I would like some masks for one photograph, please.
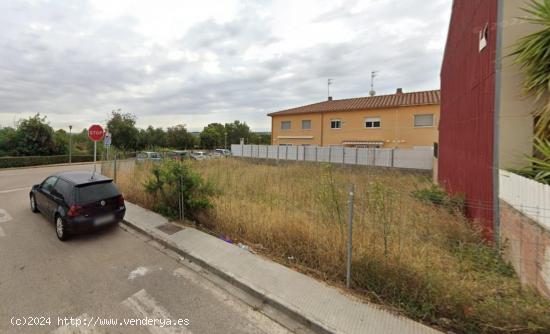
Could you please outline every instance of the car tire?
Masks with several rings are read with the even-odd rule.
[[[66,225],[66,223],[60,215],[56,215],[55,222],[56,234],[59,240],[62,241],[66,241],[69,237]]]
[[[39,211],[37,207],[35,197],[34,195],[30,195],[30,203],[31,211],[34,213],[38,213]]]

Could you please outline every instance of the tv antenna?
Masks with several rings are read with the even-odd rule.
[[[376,91],[374,89],[374,79],[379,71],[372,71],[371,74],[371,89],[369,93],[370,96],[374,96],[376,95]]]
[[[330,85],[333,83],[333,79],[329,78],[327,81],[327,96],[329,100],[331,96],[330,95]]]

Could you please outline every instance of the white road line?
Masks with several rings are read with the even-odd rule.
[[[91,326],[83,325],[76,327],[69,324],[60,327],[50,333],[55,334],[96,334],[105,333],[105,330]],[[85,313],[75,318],[83,322],[84,319],[90,320],[91,318]]]
[[[146,290],[142,289],[121,303],[130,308],[137,316],[152,319],[157,319],[162,320],[166,319],[175,320],[165,308],[158,304],[156,300],[146,292]],[[150,333],[157,334],[193,334],[186,326],[178,327],[172,327],[146,326]]]
[[[0,207],[0,223],[3,223],[9,221],[13,219],[11,215],[4,209],[1,209]]]
[[[26,186],[28,187],[17,188],[4,190],[0,190],[0,194],[15,192],[26,190],[30,190],[32,186]]]
[[[255,310],[251,307],[237,300],[237,298],[228,297],[228,292],[224,290],[207,279],[205,279],[195,272],[184,268],[178,268],[173,271],[173,275],[177,277],[183,278],[193,283],[210,292],[212,296],[216,298],[221,304],[224,304],[237,313],[243,316],[252,324],[253,324],[258,333],[283,334],[290,334],[291,332],[272,320],[262,313]]]

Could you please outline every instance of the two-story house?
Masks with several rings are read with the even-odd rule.
[[[305,145],[328,146],[334,145],[354,147],[391,148],[409,148],[432,147],[438,140],[438,124],[440,109],[440,90],[405,93],[399,88],[395,94],[334,100],[330,98],[326,101],[280,111],[268,114],[272,117],[272,145]]]

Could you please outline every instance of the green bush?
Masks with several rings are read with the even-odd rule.
[[[412,196],[423,202],[430,203],[447,208],[451,212],[458,212],[463,213],[465,208],[465,200],[463,195],[461,194],[450,196],[442,189],[438,185],[432,184],[430,188],[417,189],[412,192]]]
[[[24,167],[41,165],[60,164],[69,162],[69,155],[56,155],[54,156],[29,156],[7,157],[0,157],[0,169],[3,168]],[[72,155],[72,162],[89,162],[93,161],[93,155]]]
[[[201,176],[194,172],[188,162],[184,162],[172,160],[167,160],[162,163],[153,166],[151,171],[152,175],[144,184],[146,192],[153,195],[157,201],[153,208],[157,212],[171,218],[177,218],[179,215],[179,204],[180,194],[183,193],[185,216],[192,217],[200,211],[212,207],[209,197],[214,193],[213,189],[209,183],[204,182]]]

